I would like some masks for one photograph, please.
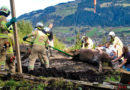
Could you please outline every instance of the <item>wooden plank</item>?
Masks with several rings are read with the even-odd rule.
[[[120,69],[120,72],[123,73],[130,75],[130,71],[127,71],[123,69]]]

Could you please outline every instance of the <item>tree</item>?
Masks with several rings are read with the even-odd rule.
[[[81,47],[81,41],[80,36],[80,32],[78,32],[76,36],[76,42],[74,48],[75,49],[80,49]]]
[[[22,20],[17,23],[19,36],[20,43],[23,42],[22,38],[28,34],[32,32],[33,28],[31,22],[30,21],[26,21]]]
[[[54,47],[58,49],[63,50],[65,48],[65,44],[60,41],[59,40],[54,34]]]

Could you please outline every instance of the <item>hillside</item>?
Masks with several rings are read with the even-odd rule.
[[[87,35],[94,38],[94,37],[101,38],[110,31],[114,26],[114,28],[119,27],[125,27],[129,28],[126,30],[128,32],[124,32],[123,30],[123,35],[128,37],[129,39],[130,34],[129,30],[130,30],[129,25],[130,27],[130,1],[128,0],[97,0],[96,11],[95,15],[94,13],[94,9],[93,0],[77,0],[70,2],[66,3],[62,3],[54,6],[48,7],[42,10],[33,11],[29,13],[24,14],[19,17],[18,16],[18,20],[22,20],[22,19],[31,21],[33,25],[40,21],[44,22],[45,26],[46,25],[51,22],[53,22],[55,26],[54,26],[53,30],[56,35],[60,38],[62,37],[62,39],[60,39],[66,43],[72,44],[74,42],[75,38],[75,36],[77,33],[79,31],[81,35]],[[122,36],[122,31],[117,33],[120,35],[118,36]]]
[[[98,26],[115,26],[113,27],[120,26],[129,26],[130,24],[130,11],[129,13],[130,7],[130,1],[128,0],[97,0],[96,10],[96,14],[93,13],[93,0],[76,0],[71,2],[58,4],[59,5],[49,7],[42,10],[39,10],[28,13],[21,16],[17,19],[23,19],[32,21],[33,25],[37,23],[35,22],[42,21],[46,23],[49,22],[54,22],[56,26],[72,26],[76,24],[76,25],[80,25]]]

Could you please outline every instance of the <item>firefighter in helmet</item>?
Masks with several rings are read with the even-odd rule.
[[[14,73],[15,73],[15,58],[13,50],[14,43],[13,32],[13,28],[11,26],[9,29],[8,38],[10,46],[8,50],[7,49],[6,62],[6,69],[9,69],[9,72]]]
[[[33,36],[34,38],[33,47],[32,45],[31,55],[29,57],[30,61],[29,62],[29,67],[28,65],[29,72],[32,72],[34,69],[34,65],[37,58],[41,59],[42,57],[45,63],[45,67],[48,68],[49,68],[49,61],[46,54],[46,48],[45,48],[48,44],[48,36],[44,33],[42,32],[43,28],[43,23],[39,22],[36,24],[36,27],[34,31],[30,34],[24,37],[23,39],[24,41],[28,38]]]
[[[5,6],[2,6],[0,9],[0,71],[1,71],[5,70],[6,58],[6,53],[8,49],[10,46],[8,39],[8,27],[15,22],[16,22],[16,18],[12,18],[9,23],[8,21],[7,23],[7,19],[6,19],[9,15],[10,14],[10,10]]]
[[[110,42],[114,47],[117,51],[118,58],[120,55],[121,57],[123,50],[122,52],[123,47],[123,44],[119,37],[118,38],[112,30],[109,34],[110,37],[110,39],[111,37]]]

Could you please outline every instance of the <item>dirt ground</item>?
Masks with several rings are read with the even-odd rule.
[[[99,73],[97,67],[80,61],[76,60],[76,61],[71,59],[71,57],[66,56],[66,55],[54,50],[53,51],[53,57],[50,57],[50,68],[46,69],[43,65],[41,67],[41,63],[39,59],[38,58],[35,64],[35,67],[34,72],[30,73],[36,76],[54,77],[62,77],[68,79],[76,80],[80,80],[92,82],[103,82],[104,78],[105,80],[105,75],[111,72],[106,72],[104,69],[103,73]],[[21,52],[22,64],[23,72],[26,73],[28,73],[28,69],[27,69],[29,58],[28,59],[29,53],[25,52],[27,53],[22,53]],[[23,52],[24,52],[25,48],[21,50],[23,50]]]

